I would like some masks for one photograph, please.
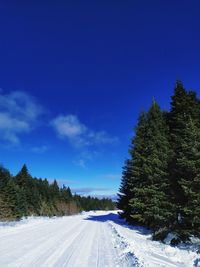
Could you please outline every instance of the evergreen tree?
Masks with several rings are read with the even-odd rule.
[[[195,92],[191,90],[188,92],[187,99],[188,99],[187,102],[187,109],[188,119],[191,118],[192,118],[199,127],[200,123],[200,102],[197,96],[196,92]]]
[[[63,185],[63,187],[60,191],[60,193],[61,199],[65,201],[65,202],[69,202],[72,198],[71,188],[70,190],[69,186],[67,189],[65,185]]]
[[[142,224],[155,230],[169,225],[173,216],[171,203],[169,201],[169,188],[168,165],[170,154],[170,148],[168,138],[168,129],[162,113],[157,103],[154,101],[147,115],[146,127],[146,131],[143,148],[138,152],[141,159],[139,168],[137,167],[134,175],[136,181],[132,190],[133,196],[130,201],[131,211],[131,216],[135,222]]]
[[[200,221],[199,217],[200,211],[200,114],[200,102],[195,92],[191,91],[187,92],[180,81],[177,81],[174,93],[172,97],[170,113],[162,112],[155,101],[147,114],[140,117],[135,136],[132,141],[131,154],[131,159],[127,161],[124,168],[118,203],[118,208],[123,210],[121,216],[125,218],[130,222],[141,224],[154,230],[154,237],[163,239],[170,230],[176,231],[182,241],[193,235],[200,237]]]
[[[27,202],[26,195],[25,191],[17,186],[16,188],[17,194],[17,199],[16,208],[18,212],[20,218],[21,217],[27,217],[29,214],[28,210],[28,206]]]
[[[2,167],[0,167],[0,220],[12,220],[17,218],[21,215],[19,215],[19,211],[17,208],[17,194],[14,183],[10,174],[9,171]]]
[[[124,218],[128,221],[130,221],[130,209],[129,202],[132,196],[130,189],[131,189],[132,171],[132,162],[131,160],[127,160],[125,163],[125,165],[123,168],[123,174],[120,189],[119,188],[118,201],[117,206],[120,211],[121,209],[120,215],[123,219]]]
[[[181,208],[185,202],[185,197],[182,189],[180,184],[180,180],[182,172],[180,167],[177,161],[179,155],[183,153],[183,147],[182,145],[184,141],[185,137],[185,132],[187,125],[191,119],[195,122],[196,126],[199,127],[199,115],[200,105],[195,92],[191,91],[188,93],[184,88],[181,82],[177,81],[174,93],[172,97],[171,108],[169,115],[170,140],[172,151],[172,156],[170,162],[169,167],[171,182],[171,196],[172,202],[176,204],[176,209],[175,224],[179,225],[181,214]]]
[[[16,175],[15,180],[16,184],[21,188],[23,188],[27,187],[28,181],[29,179],[30,181],[31,177],[28,172],[27,166],[24,164],[22,168],[18,174]]]
[[[96,198],[90,197],[73,196],[70,188],[64,186],[60,189],[56,180],[50,185],[47,179],[41,180],[43,179],[32,178],[28,171],[28,170],[25,164],[18,174],[13,178],[7,170],[0,166],[0,220],[8,220],[19,219],[23,216],[33,215],[54,216],[60,216],[74,214],[79,212],[82,210],[104,210],[115,209],[115,204],[109,199],[103,199],[101,200]]]
[[[19,198],[20,199],[19,206],[21,206],[21,212],[23,209],[24,216],[28,215],[37,214],[39,209],[40,204],[39,202],[40,200],[38,192],[36,186],[36,184],[33,179],[29,173],[27,168],[24,164],[20,172],[16,175],[15,180],[16,186],[17,184],[19,195],[20,193]],[[23,203],[20,204],[20,202],[21,202]],[[25,205],[24,203],[25,201]]]
[[[122,211],[121,216],[131,223],[131,221],[138,222],[139,218],[131,216],[135,211],[135,216],[140,216],[138,211],[139,207],[133,211],[133,207],[134,206],[130,207],[130,199],[136,197],[134,189],[140,187],[143,179],[143,165],[145,160],[144,155],[146,148],[145,139],[146,141],[146,115],[143,111],[139,117],[138,124],[135,130],[135,135],[132,140],[132,144],[129,152],[132,158],[126,162],[123,172],[122,182],[121,185],[119,197],[118,206]],[[141,211],[142,214],[142,207],[140,207]]]
[[[56,201],[57,200],[59,199],[60,195],[59,187],[56,180],[54,180],[54,182],[50,185],[51,197],[52,199]]]
[[[67,191],[66,189],[68,197],[70,199],[73,197],[70,187],[67,187]]]
[[[182,201],[179,205],[180,216],[178,231],[182,239],[186,239],[193,235],[200,236],[200,216],[199,218],[200,210],[200,131],[195,122],[190,118],[190,119],[186,126],[183,130],[181,148],[177,156],[176,172],[179,176],[177,178],[180,188],[180,192],[182,196]]]

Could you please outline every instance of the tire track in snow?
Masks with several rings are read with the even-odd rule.
[[[55,267],[60,266],[80,266],[78,265],[71,265],[71,262],[75,261],[77,258],[81,257],[81,250],[84,250],[83,242],[84,240],[88,241],[87,237],[88,233],[89,232],[87,231],[92,229],[90,225],[89,226],[87,221],[82,221],[81,226],[77,235],[75,231],[75,235],[71,241],[69,238],[66,238],[65,243],[63,243],[61,247],[55,251],[55,253],[51,255],[47,261],[43,265],[44,267],[55,266]],[[82,264],[84,259],[82,256]],[[82,224],[84,224],[84,227],[82,227]],[[85,265],[80,265],[83,266]]]
[[[45,261],[47,257],[53,253],[55,246],[56,245],[63,240],[69,239],[67,238],[74,233],[78,226],[79,226],[80,222],[78,222],[74,225],[72,225],[72,227],[67,229],[67,231],[63,233],[62,231],[55,232],[55,230],[51,232],[51,234],[48,233],[50,232],[46,232],[45,235],[41,235],[41,238],[36,240],[32,242],[32,248],[28,251],[30,252],[26,253],[21,257],[9,265],[9,267],[35,267],[42,266],[43,262],[44,261]]]
[[[101,219],[102,215],[107,217],[108,212],[102,212],[96,213],[92,212],[84,215],[74,216],[47,220],[46,223],[34,222],[34,226],[28,223],[25,227],[17,227],[14,231],[9,228],[7,230],[7,235],[1,238],[2,231],[0,231],[0,267],[128,267],[139,266],[135,264],[133,255],[124,254],[123,240],[120,239],[117,233],[110,226],[108,222]],[[88,216],[92,214],[92,218]]]
[[[61,238],[56,238],[58,239],[54,240],[53,245],[40,257],[38,259],[35,263],[34,261],[33,267],[36,266],[40,266],[41,262],[42,263],[42,267],[46,267],[53,266],[54,262],[60,257],[62,256],[61,253],[62,249],[66,247],[71,245],[71,244],[80,234],[80,233],[76,231],[78,227],[82,233],[83,229],[84,231],[85,225],[83,224],[80,225],[80,222],[75,226],[69,231],[68,231],[61,236]],[[60,266],[58,265],[54,264],[56,265],[54,266]]]
[[[79,239],[74,241],[72,245],[71,247],[70,245],[70,250],[72,249],[70,256],[66,259],[64,264],[63,267],[72,266],[82,267],[89,266],[88,263],[89,256],[93,248],[92,247],[92,242],[94,238],[95,235],[94,234],[96,231],[95,225],[90,223],[91,222],[87,222],[87,226],[84,232],[83,231]],[[90,232],[90,235],[88,235],[88,232]]]
[[[96,263],[96,267],[99,267],[99,256],[100,252],[99,254],[100,250],[99,243],[99,238],[97,240],[97,252]],[[100,231],[98,226],[97,235],[99,236],[100,235]]]

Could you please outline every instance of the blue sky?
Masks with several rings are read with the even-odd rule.
[[[2,1],[0,11],[0,89],[0,138],[1,162],[15,174],[25,162],[33,176],[58,180],[60,184],[65,183],[78,192],[100,195],[111,195],[116,193],[119,186],[122,166],[128,155],[128,147],[139,112],[148,108],[154,95],[162,108],[168,109],[176,78],[181,79],[187,89],[194,89],[200,94],[200,81],[199,77],[200,65],[200,36],[199,1],[172,0],[150,1],[50,1],[34,1]]]

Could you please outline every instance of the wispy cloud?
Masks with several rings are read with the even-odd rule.
[[[35,126],[38,118],[43,112],[43,108],[39,105],[33,97],[29,95],[24,92],[19,91],[15,91],[5,95],[1,89],[0,94],[0,139],[8,142],[14,144],[18,144],[20,141],[20,136],[21,134],[30,132]]]
[[[87,147],[100,144],[115,144],[119,141],[117,137],[113,137],[109,135],[106,131],[95,131],[91,129],[89,129],[86,125],[81,122],[80,121],[78,117],[74,115],[69,115],[63,116],[61,115],[52,120],[51,124],[60,138],[64,138],[68,140],[73,146],[78,148],[83,147]]]
[[[86,148],[84,147],[85,148],[80,151],[79,151],[77,159],[73,161],[74,165],[75,165],[84,169],[88,169],[88,165],[90,165],[87,163],[91,162],[101,154],[93,148],[91,149],[87,147]]]

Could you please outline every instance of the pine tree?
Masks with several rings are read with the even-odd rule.
[[[56,180],[50,185],[47,179],[43,180],[42,179],[32,178],[27,169],[26,165],[24,165],[18,174],[13,178],[7,170],[0,166],[0,220],[8,220],[19,219],[23,216],[33,215],[54,216],[60,216],[74,214],[79,212],[82,210],[98,210],[103,209],[107,210],[116,208],[114,204],[110,199],[104,199],[100,200],[96,198],[89,197],[73,196],[70,188],[65,186],[61,189],[60,189]]]
[[[23,165],[23,166],[20,172],[16,175],[15,180],[15,182],[18,188],[19,195],[20,201],[22,201],[21,209],[22,209],[25,216],[28,215],[37,214],[39,210],[40,200],[38,191],[36,187],[36,182],[35,184],[34,180],[29,173],[26,165]],[[19,205],[20,207],[20,202]]]
[[[181,212],[181,208],[185,202],[185,197],[182,190],[180,183],[180,178],[182,173],[181,169],[178,165],[177,158],[178,160],[179,155],[183,153],[183,147],[182,145],[184,141],[185,137],[185,133],[186,127],[190,120],[192,119],[199,128],[199,115],[200,105],[195,92],[191,91],[188,94],[180,81],[177,81],[175,89],[173,97],[172,95],[171,109],[169,115],[170,140],[172,151],[172,155],[169,166],[171,182],[171,186],[172,190],[171,195],[172,200],[176,205],[176,213],[175,224],[178,226],[180,222]]]
[[[176,171],[179,175],[177,179],[180,187],[180,192],[182,196],[182,201],[179,205],[179,209],[181,217],[180,218],[178,231],[182,240],[188,238],[192,235],[200,236],[200,216],[199,218],[200,210],[200,131],[195,122],[190,118],[190,119],[186,126],[183,130],[181,148],[177,156]]]
[[[16,184],[21,188],[23,188],[27,186],[27,183],[29,179],[30,181],[31,177],[28,172],[27,166],[24,164],[22,168],[18,174],[16,175],[15,180]]]
[[[71,199],[73,197],[70,187],[67,187],[67,194],[69,199]]]
[[[132,162],[131,160],[127,160],[125,163],[125,165],[123,168],[123,172],[121,184],[119,191],[118,197],[118,201],[117,205],[118,209],[122,211],[121,213],[120,211],[120,216],[128,221],[130,221],[130,211],[129,202],[132,196],[130,189],[132,176]]]
[[[187,99],[188,99],[187,102],[187,109],[188,119],[191,118],[195,121],[195,124],[196,122],[199,127],[200,123],[200,102],[197,96],[196,92],[195,92],[191,90],[188,92]]]
[[[54,181],[50,186],[51,194],[51,198],[56,201],[57,200],[59,199],[60,194],[59,187],[56,180],[54,180]]]
[[[19,213],[17,209],[17,194],[14,183],[10,174],[9,171],[2,167],[0,167],[0,220],[12,220],[20,217]]]
[[[169,188],[168,165],[170,154],[170,148],[167,134],[168,132],[164,117],[157,103],[154,101],[147,115],[146,127],[145,146],[143,146],[143,150],[139,150],[139,154],[141,159],[141,163],[134,173],[134,177],[136,177],[136,183],[134,183],[133,191],[133,197],[130,201],[131,211],[131,216],[134,221],[156,230],[169,225],[172,219],[173,214],[172,210],[172,206],[169,200]]]
[[[131,159],[126,161],[124,168],[118,203],[118,207],[122,210],[121,216],[130,222],[138,222],[140,218],[136,218],[131,217],[131,211],[140,216],[137,209],[133,211],[133,207],[130,207],[130,201],[134,196],[134,188],[139,187],[142,181],[143,177],[143,172],[144,154],[146,147],[145,143],[146,135],[146,115],[143,111],[139,117],[138,124],[135,130],[135,135],[132,140],[132,144],[129,152],[131,156]]]
[[[71,188],[70,190],[69,186],[67,189],[65,185],[63,185],[63,187],[60,191],[60,193],[61,199],[65,201],[65,202],[69,202],[72,198]]]
[[[19,218],[23,217],[27,217],[29,215],[28,210],[28,206],[26,196],[26,194],[24,190],[17,186],[16,187],[17,197],[16,208],[18,215],[19,213]]]
[[[141,224],[154,230],[154,238],[163,239],[168,232],[172,230],[177,233],[180,239],[184,240],[190,237],[191,235],[200,236],[200,221],[199,217],[200,211],[200,114],[200,102],[195,92],[191,91],[187,92],[180,81],[177,81],[174,94],[172,98],[170,113],[162,112],[155,101],[147,114],[140,117],[135,136],[132,142],[132,146],[130,150],[131,155],[131,159],[127,161],[124,168],[118,203],[118,208],[122,209],[122,215],[130,222]]]

